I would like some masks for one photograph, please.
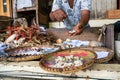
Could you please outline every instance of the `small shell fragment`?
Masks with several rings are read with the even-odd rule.
[[[68,38],[67,37],[66,42],[69,42],[72,41]]]
[[[103,43],[102,43],[98,41],[90,41],[89,46],[94,47],[99,47],[103,46]]]
[[[5,43],[8,44],[14,40],[17,35],[18,34],[12,34],[11,36],[6,39]]]
[[[72,30],[68,32],[71,33],[71,34],[77,32],[75,30]]]
[[[63,42],[62,39],[58,38],[60,39],[57,39],[56,43],[61,44]]]

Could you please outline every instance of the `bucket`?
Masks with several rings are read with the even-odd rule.
[[[120,61],[120,41],[116,40],[115,43],[115,54],[117,55],[115,55],[117,60]]]

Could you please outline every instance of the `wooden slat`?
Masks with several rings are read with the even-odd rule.
[[[101,0],[101,4],[102,4],[101,8],[102,16],[100,17],[105,18],[106,16],[106,0]]]
[[[3,0],[0,0],[0,15],[4,16],[8,16],[11,17],[11,12],[12,12],[11,8],[11,4],[10,0],[6,0],[7,10],[7,12],[4,12],[3,9]]]
[[[112,2],[111,4],[112,0],[106,0],[106,10],[111,10],[112,8],[111,9],[112,4]]]
[[[112,3],[111,8],[113,9],[117,9],[117,0],[112,0],[111,3]]]
[[[102,11],[101,7],[102,7],[101,1],[102,2],[101,0],[96,0],[97,2],[97,7],[96,5],[97,9],[96,12],[97,10],[96,14],[97,12],[97,18],[100,18],[101,17],[103,13],[100,11]],[[103,0],[103,2],[104,2],[104,1]],[[99,14],[98,15],[98,13],[99,13]]]
[[[117,0],[92,0],[92,8],[91,15],[91,19],[99,19],[103,18],[101,19],[106,18],[107,9],[108,10],[118,9],[117,8]]]
[[[96,7],[93,6],[96,6],[96,0],[92,0],[92,5],[91,16],[90,15],[91,19],[93,19],[97,18],[96,11]]]
[[[120,19],[100,19],[98,20],[91,20],[89,21],[90,27],[101,27],[105,24],[109,25],[107,24],[113,24],[118,21],[120,21]],[[63,22],[50,22],[49,25],[49,27],[56,28],[65,28],[65,24],[64,26]]]

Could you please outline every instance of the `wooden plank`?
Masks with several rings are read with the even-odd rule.
[[[22,12],[29,11],[36,10],[36,7],[30,7],[28,8],[18,9],[17,12]]]
[[[48,72],[42,69],[39,65],[39,61],[29,61],[27,62],[0,62],[0,75],[16,76],[21,77],[37,78],[42,79],[40,78],[49,79],[63,79],[63,77],[45,77],[40,75],[40,73],[55,74],[57,73],[54,73]],[[108,79],[116,79],[120,78],[120,65],[118,64],[94,64],[93,66],[88,69],[87,69],[83,71],[81,71],[81,70],[75,73],[75,75],[77,75],[79,77],[85,77],[89,76],[90,78],[94,78],[105,79],[103,80]],[[69,76],[71,75],[71,73],[69,74],[65,74],[59,73],[56,75],[60,75]],[[77,79],[75,80],[81,80],[79,79],[75,78]]]
[[[117,0],[112,0],[111,3],[112,3],[111,8],[112,9],[117,9]]]
[[[108,10],[107,13],[107,18],[112,19],[119,19],[120,17],[120,10]]]
[[[96,12],[97,13],[97,19],[100,19],[102,15],[101,10],[103,10],[101,8],[102,7],[102,4],[101,3],[102,1],[101,0],[96,0],[97,1],[97,5],[96,6],[97,7],[97,10],[96,11],[98,11]],[[104,1],[103,1],[104,2]],[[99,14],[98,14],[99,13]]]
[[[101,27],[106,24],[112,24],[120,20],[120,19],[101,19],[99,20],[90,20],[89,23],[91,27]]]
[[[0,15],[2,15],[2,6],[0,8]],[[2,5],[2,0],[1,2],[0,0],[0,5]]]
[[[93,6],[96,6],[96,0],[92,0],[92,8],[90,16],[91,19],[95,19],[96,17],[96,7]]]
[[[102,4],[101,8],[102,18],[105,19],[106,17],[106,0],[102,0],[101,4]]]
[[[105,14],[105,18],[107,18],[107,11],[113,9],[111,7],[112,3],[110,2],[113,0],[106,0],[106,6],[107,4]]]
[[[117,0],[92,0],[92,8],[91,15],[91,19],[102,19],[106,18],[106,14],[107,10],[117,9]]]
[[[10,0],[6,0],[6,4],[7,10],[6,12],[2,11],[4,10],[3,5],[3,0],[0,0],[0,15],[5,16],[12,17],[11,11],[12,12],[11,8],[11,4]]]
[[[117,9],[120,9],[120,0],[117,0]]]
[[[111,10],[112,8],[111,9],[112,4],[112,0],[106,0],[106,6],[107,4],[106,9],[107,10]]]
[[[7,11],[6,16],[12,17],[11,16],[12,11],[11,8],[11,4],[10,0],[6,0],[7,2]]]
[[[12,4],[13,8],[12,6],[13,11],[12,15],[13,13],[13,16],[14,19],[17,18],[17,9],[16,5],[17,1],[16,0],[12,0]]]
[[[89,21],[90,27],[101,27],[106,24],[112,24],[118,21],[120,21],[120,19],[98,19],[100,20],[97,19],[95,20],[91,20]],[[49,27],[58,28],[65,28],[65,24],[64,26],[63,22],[49,22]]]

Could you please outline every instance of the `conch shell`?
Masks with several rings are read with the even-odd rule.
[[[62,39],[61,40],[60,38],[56,40],[57,45],[58,44],[61,44],[63,42]]]
[[[8,44],[14,40],[17,35],[18,34],[13,34],[5,40],[5,43]]]
[[[103,43],[98,41],[90,41],[89,46],[92,47],[102,47],[103,45]]]

